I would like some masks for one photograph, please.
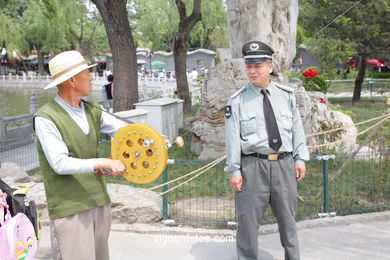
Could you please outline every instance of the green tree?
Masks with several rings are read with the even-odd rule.
[[[66,39],[66,35],[64,26],[58,18],[58,11],[59,9],[55,1],[51,0],[39,1],[41,0],[34,0],[29,2],[29,8],[23,13],[23,35],[29,45],[29,48],[37,50],[38,62],[38,72],[41,76],[44,71],[44,56],[50,52],[55,52],[69,46],[69,43]]]
[[[203,1],[201,8],[202,20],[197,23],[194,27],[190,34],[189,40],[189,44],[191,48],[199,48],[214,49],[217,47],[228,47],[227,22],[227,13],[226,6],[222,0],[210,0],[206,1]]]
[[[139,46],[148,47],[155,50],[164,50],[168,51],[173,50],[174,40],[178,30],[179,14],[174,0],[138,0],[134,2],[137,10],[138,15],[135,28],[137,41]],[[205,48],[228,47],[227,26],[227,20],[226,7],[223,0],[209,0],[202,2],[201,6],[202,20],[197,23],[191,31],[189,37],[189,48]],[[187,6],[187,12],[192,12],[192,1],[186,0],[182,2]]]
[[[137,41],[139,46],[147,47],[153,50],[163,50],[168,51],[173,49],[174,40],[177,30],[179,19],[174,0],[157,0],[153,1],[149,0],[142,0],[134,2],[135,3],[139,16],[136,22]]]
[[[21,22],[22,16],[28,5],[28,2],[25,0],[0,0],[0,39],[0,54],[5,47],[8,53],[11,58],[15,50],[18,54],[28,52],[28,45],[23,36],[23,26]]]
[[[89,1],[84,0],[76,1],[66,1],[56,0],[58,4],[62,4],[62,7],[58,17],[65,26],[65,31],[67,35],[67,39],[71,43],[73,48],[82,51],[93,64],[95,61],[95,55],[101,54],[109,48],[107,37],[101,16],[95,6],[89,4]]]
[[[183,108],[183,112],[189,112],[191,109],[191,99],[189,93],[188,83],[186,69],[186,63],[188,46],[189,34],[197,22],[201,20],[201,0],[194,0],[193,2],[192,11],[191,15],[187,16],[187,8],[185,3],[180,0],[176,0],[176,4],[180,19],[179,20],[179,26],[174,42],[174,58],[176,78],[177,90],[178,97],[184,100]]]
[[[358,74],[355,80],[355,86],[352,101],[352,103],[359,102],[368,58],[379,58],[390,51],[390,46],[389,42],[390,36],[390,21],[388,18],[390,11],[390,3],[385,0],[366,0],[360,1],[342,0],[338,1],[324,0],[302,0],[300,8],[301,13],[300,22],[305,29],[313,33],[312,37],[314,38],[321,34],[321,39],[337,39],[351,44],[358,63]],[[353,7],[339,17],[338,16],[349,7]],[[335,19],[334,23],[329,23]],[[325,55],[319,58],[327,56]]]

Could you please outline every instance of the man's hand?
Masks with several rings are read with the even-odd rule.
[[[296,164],[295,167],[296,173],[296,177],[297,181],[299,181],[305,178],[306,173],[306,169],[305,165],[301,164]]]
[[[241,191],[243,183],[243,179],[241,175],[239,176],[235,176],[230,178],[230,187],[235,191]]]
[[[123,174],[125,169],[125,165],[119,160],[115,160],[106,158],[99,158],[95,160],[94,167],[95,171],[97,169],[102,169],[106,170],[111,171],[112,175],[115,176],[121,175]]]

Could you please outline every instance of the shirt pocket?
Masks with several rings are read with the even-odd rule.
[[[291,112],[292,111],[281,111],[280,114],[281,114],[281,118],[282,124],[284,129],[290,131],[292,130],[293,122],[293,116]]]
[[[243,135],[244,136],[255,133],[257,131],[258,127],[256,114],[254,113],[249,114],[243,115],[240,121],[240,125],[241,131]]]

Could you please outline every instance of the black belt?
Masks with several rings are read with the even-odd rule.
[[[293,153],[290,152],[284,152],[286,153],[282,153],[268,154],[269,155],[265,154],[256,153],[246,154],[241,154],[242,157],[249,157],[247,156],[254,157],[264,159],[273,160],[277,160],[282,159]]]

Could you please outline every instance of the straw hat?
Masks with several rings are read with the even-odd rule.
[[[52,77],[54,80],[43,89],[48,89],[57,85],[69,79],[79,73],[85,70],[97,65],[98,64],[88,65],[84,58],[79,51],[71,50],[73,51],[69,51],[63,52],[57,55],[49,61],[49,70]]]

